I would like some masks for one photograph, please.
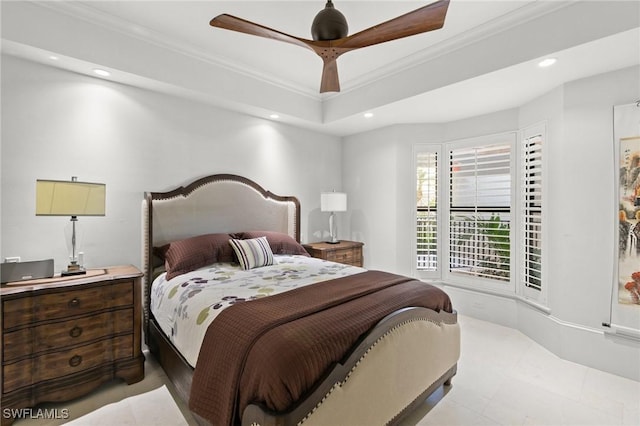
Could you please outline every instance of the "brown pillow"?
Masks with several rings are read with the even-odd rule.
[[[155,253],[165,259],[165,268],[167,272],[167,280],[174,277],[217,262],[234,262],[235,258],[233,250],[229,244],[232,235],[216,233],[198,236],[172,242],[164,246],[154,249]]]
[[[289,254],[309,256],[308,252],[293,238],[286,234],[272,231],[248,231],[234,234],[236,239],[251,239],[266,236],[268,242],[273,254]]]

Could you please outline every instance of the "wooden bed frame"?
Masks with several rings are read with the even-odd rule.
[[[356,344],[343,364],[336,365],[305,399],[287,413],[271,413],[256,404],[248,406],[242,415],[242,424],[251,425],[376,424],[397,423],[439,387],[450,382],[456,371],[460,350],[460,337],[456,314],[435,311],[424,308],[410,307],[394,312],[383,319]],[[206,177],[168,192],[147,192],[142,204],[144,316],[145,341],[184,401],[188,402],[194,370],[164,334],[150,312],[150,287],[156,272],[154,268],[153,248],[172,241],[208,233],[256,230],[275,231],[288,234],[300,242],[300,205],[296,197],[275,195],[249,179],[234,175],[220,174]],[[209,424],[206,420],[193,413],[199,424]]]

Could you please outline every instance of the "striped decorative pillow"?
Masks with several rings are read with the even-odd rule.
[[[262,237],[242,240],[236,239],[230,239],[229,242],[236,254],[238,260],[241,266],[245,270],[247,270],[259,267],[271,265],[274,263],[273,254],[266,237]]]

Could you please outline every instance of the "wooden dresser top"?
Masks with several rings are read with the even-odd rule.
[[[51,278],[31,280],[2,284],[0,291],[1,296],[26,292],[42,290],[50,288],[56,288],[86,284],[112,280],[141,277],[142,273],[135,267],[131,265],[124,265],[120,266],[115,266],[104,268],[96,268],[88,269],[86,274],[80,275],[62,277],[58,274]]]

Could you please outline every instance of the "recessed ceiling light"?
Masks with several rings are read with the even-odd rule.
[[[49,59],[54,60],[58,60],[59,58],[59,57],[54,55],[50,55],[49,58]]]
[[[102,69],[93,69],[93,72],[98,75],[101,76],[105,77],[110,76],[110,72],[107,71]]]
[[[556,63],[557,59],[555,58],[546,58],[538,63],[538,66],[541,67],[548,67]]]
[[[272,119],[278,119],[279,117],[279,115],[274,113],[275,114],[271,114],[269,117]]]
[[[364,117],[367,118],[372,118],[374,114],[371,112],[366,112],[368,113],[364,113]]]

